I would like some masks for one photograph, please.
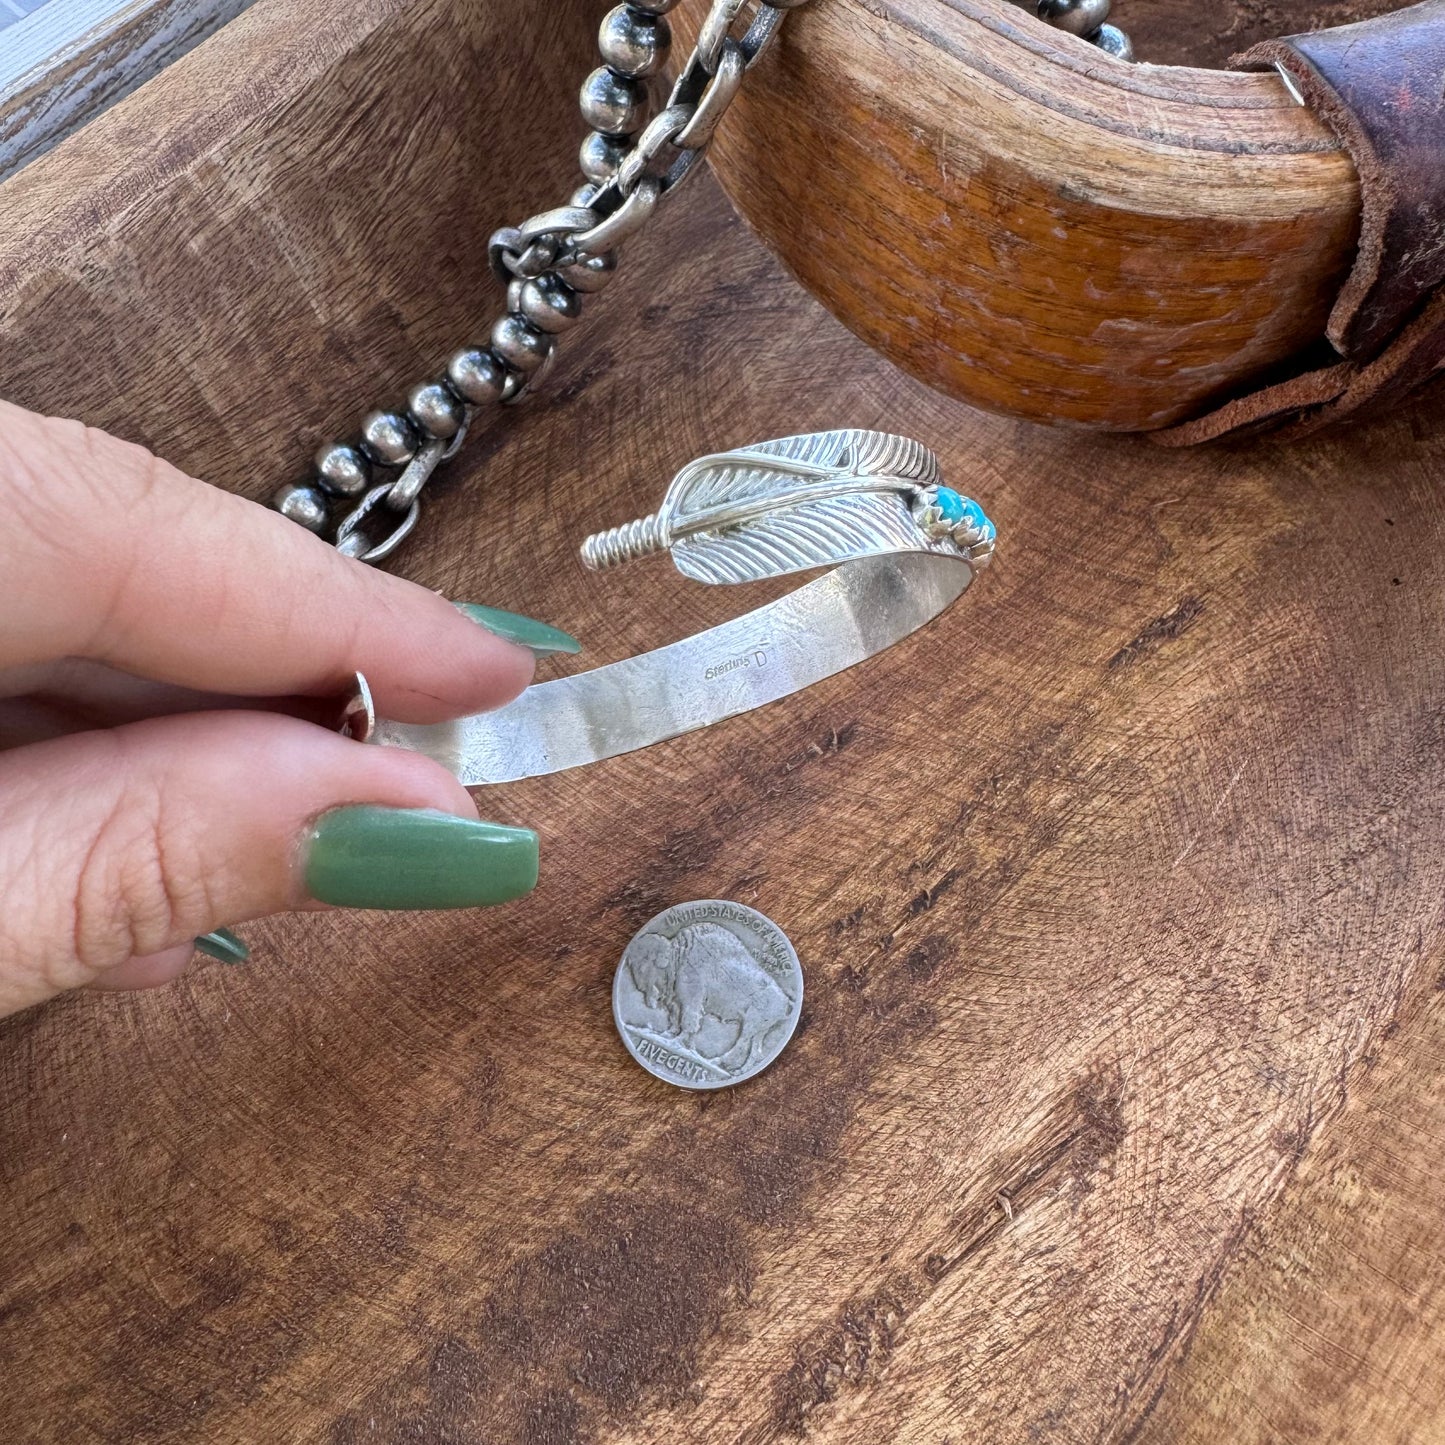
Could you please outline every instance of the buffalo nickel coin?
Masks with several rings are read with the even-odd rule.
[[[728,1087],[756,1075],[778,1056],[794,1032],[802,1005],[803,977],[797,954],[783,931],[762,913],[731,901],[703,900],[674,905],[653,917],[628,943],[614,977],[613,1010],[617,1028],[632,1057],[657,1078],[684,1088],[704,1090]]]

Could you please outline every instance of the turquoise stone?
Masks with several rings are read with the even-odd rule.
[[[942,520],[948,523],[950,527],[955,526],[962,521],[967,513],[967,508],[976,504],[965,503],[965,499],[956,491],[947,487],[941,486],[937,488],[934,504],[939,508]]]
[[[964,521],[971,527],[985,532],[991,540],[994,533],[993,526],[977,502],[970,499],[965,502],[960,498],[961,506],[959,521]]]

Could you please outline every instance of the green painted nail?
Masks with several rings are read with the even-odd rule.
[[[195,938],[194,945],[199,952],[223,963],[238,964],[246,962],[250,956],[250,949],[237,934],[226,928],[220,928]]]
[[[496,905],[531,892],[538,877],[538,837],[533,831],[458,817],[438,811],[356,806],[334,809],[317,819],[308,841],[305,865],[306,888],[317,901],[340,906],[383,909],[445,909]]]
[[[528,647],[538,658],[559,653],[576,654],[581,651],[581,644],[566,632],[526,616],[478,604],[459,603],[455,605],[466,615],[492,633],[504,639]]]

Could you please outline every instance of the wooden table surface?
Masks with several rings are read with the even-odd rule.
[[[204,965],[164,992],[73,997],[0,1024],[0,1412],[6,1441],[648,1442],[1441,1441],[1445,1054],[1445,515],[1445,421],[1438,392],[1373,424],[1303,444],[1164,453],[1144,441],[1052,432],[970,411],[899,375],[806,298],[703,181],[642,240],[567,344],[544,400],[489,420],[440,483],[397,569],[452,596],[519,609],[577,632],[593,665],[684,635],[759,599],[682,582],[663,561],[595,578],[573,559],[584,532],[649,511],[675,468],[701,451],[828,425],[882,426],[923,437],[1000,525],[999,561],[954,609],[903,645],[796,698],[651,751],[482,794],[483,814],[541,831],[544,873],[534,896],[488,913],[313,915],[250,926],[251,966]],[[565,193],[589,7],[415,0],[261,0],[239,22],[0,189],[0,391],[149,441],[198,474],[261,497],[317,442],[444,354],[497,300],[483,267],[487,229]],[[626,939],[656,909],[695,897],[735,898],[776,918],[798,947],[808,986],[800,1032],[772,1069],[735,1091],[693,1095],[651,1079],[625,1055],[610,1018],[610,980]],[[382,60],[399,54],[436,84],[406,87]],[[530,24],[522,60],[493,61]]]

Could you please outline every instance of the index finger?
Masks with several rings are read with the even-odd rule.
[[[496,706],[517,695],[531,679],[535,654],[462,614],[453,604],[420,586],[350,560],[277,513],[187,476],[143,449],[72,421],[43,418],[0,401],[0,510],[9,520],[0,575],[0,667],[82,655],[145,677],[211,691],[258,695],[330,692],[356,669],[367,674],[380,711],[399,720],[426,723]],[[506,629],[529,640],[525,626]]]

